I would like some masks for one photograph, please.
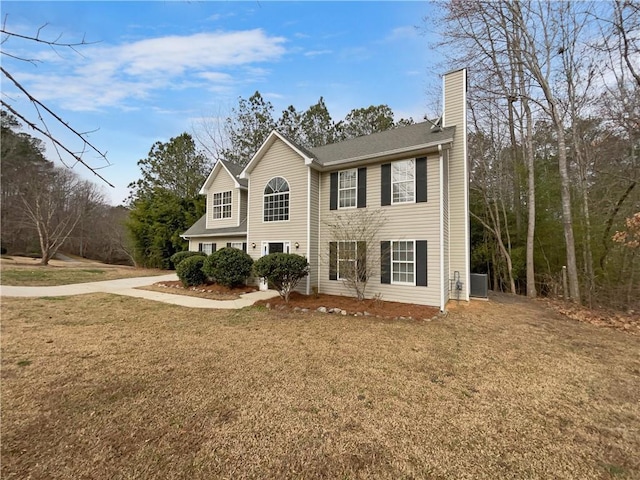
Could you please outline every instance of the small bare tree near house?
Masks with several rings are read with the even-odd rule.
[[[334,214],[326,223],[330,238],[329,247],[329,262],[330,278],[343,281],[344,285],[355,293],[358,300],[362,302],[366,297],[366,290],[370,277],[380,270],[382,252],[378,252],[380,230],[386,222],[386,218],[380,209],[356,209]]]

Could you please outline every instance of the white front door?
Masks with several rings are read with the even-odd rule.
[[[267,255],[271,253],[290,253],[290,241],[275,241],[277,242],[262,241],[261,248],[261,256]],[[259,289],[265,292],[268,288],[268,283],[265,278],[260,278]]]

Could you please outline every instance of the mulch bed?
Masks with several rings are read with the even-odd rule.
[[[323,306],[329,313],[355,316],[373,316],[390,319],[431,319],[439,314],[439,309],[434,307],[371,299],[360,301],[351,297],[322,294],[306,296],[293,291],[287,305],[281,297],[258,301],[255,305],[261,305],[271,309],[276,309],[296,311],[316,311]]]
[[[254,292],[258,289],[253,286],[242,286],[233,288],[229,288],[218,284],[205,284],[189,287],[184,287],[180,281],[165,281],[156,283],[151,287],[144,288],[159,291],[163,289],[168,289],[167,293],[172,293],[193,296],[200,296],[204,298],[219,300],[230,300],[239,298],[242,294]]]

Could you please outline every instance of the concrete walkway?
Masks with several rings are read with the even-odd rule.
[[[57,286],[0,286],[0,296],[9,297],[40,297],[47,296],[51,297],[79,295],[93,293],[108,293],[129,296],[194,308],[227,309],[237,309],[252,305],[257,301],[277,297],[278,293],[272,290],[254,292],[241,295],[239,299],[233,300],[217,300],[144,290],[135,289],[139,287],[148,286],[157,282],[177,280],[177,276],[173,274],[159,276],[141,277]]]

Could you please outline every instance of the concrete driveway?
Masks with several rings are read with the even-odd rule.
[[[52,297],[77,295],[93,293],[109,293],[146,299],[176,305],[194,308],[229,309],[235,309],[249,306],[259,300],[273,298],[279,295],[273,290],[253,292],[241,295],[239,299],[233,300],[214,300],[188,296],[136,289],[138,287],[146,286],[163,281],[174,281],[178,279],[174,273],[160,276],[141,277],[55,286],[8,286],[0,285],[0,296],[7,297],[40,297],[47,296]]]

